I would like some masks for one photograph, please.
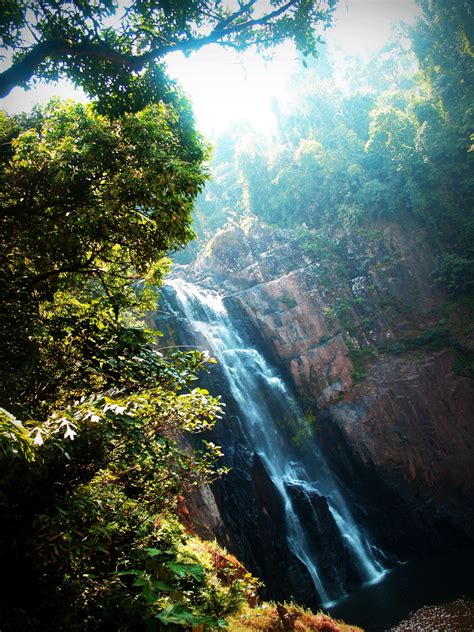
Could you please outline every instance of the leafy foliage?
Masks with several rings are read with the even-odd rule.
[[[14,53],[12,65],[0,75],[0,96],[4,96],[17,84],[25,85],[33,78],[41,77],[52,80],[64,75],[84,88],[89,95],[95,97],[101,108],[111,112],[138,111],[151,102],[166,100],[175,103],[173,83],[166,78],[161,60],[172,51],[181,51],[187,54],[208,44],[217,43],[239,49],[255,46],[262,51],[292,37],[304,55],[316,54],[316,47],[320,40],[313,30],[314,25],[329,25],[336,2],[332,0],[316,3],[306,0],[274,0],[263,8],[256,0],[241,2],[235,7],[219,0],[142,1],[122,3],[112,0],[85,2],[81,0],[65,3],[48,0],[30,5],[22,0],[9,0],[1,4],[0,33],[4,45]]]
[[[472,8],[469,2],[449,3],[439,0],[421,0],[423,14],[408,32],[413,48],[409,51],[401,42],[389,44],[365,65],[354,60],[346,78],[350,91],[340,89],[329,55],[293,78],[292,93],[296,95],[288,104],[275,103],[278,126],[277,137],[269,141],[256,136],[235,152],[234,159],[242,192],[241,203],[233,205],[241,215],[254,214],[270,225],[318,231],[320,237],[369,228],[374,220],[403,222],[407,217],[423,226],[439,255],[439,264],[433,275],[452,296],[472,293],[474,250],[472,140],[474,125],[472,104],[474,92],[472,73]]]
[[[179,114],[161,104],[110,121],[92,107],[55,101],[29,115],[1,119],[2,292],[6,308],[2,313],[1,334],[4,350],[0,423],[0,500],[5,518],[0,529],[0,556],[11,587],[2,594],[0,609],[5,629],[106,629],[109,624],[126,629],[156,629],[157,616],[164,611],[181,622],[211,618],[205,613],[208,576],[181,559],[178,545],[184,535],[178,526],[166,548],[169,553],[162,566],[168,570],[173,591],[158,585],[153,600],[119,578],[118,569],[134,568],[141,578],[148,572],[149,555],[143,550],[160,546],[161,520],[168,524],[178,495],[222,474],[219,447],[208,441],[199,444],[190,436],[210,429],[223,412],[220,401],[193,385],[208,359],[197,351],[162,353],[156,348],[157,333],[143,328],[144,315],[157,301],[152,286],[159,283],[168,266],[165,254],[191,238],[190,218],[193,201],[207,174],[200,166],[207,149],[195,133],[183,144]],[[21,592],[14,588],[27,576],[29,585]],[[59,607],[65,598],[69,607]]]
[[[207,176],[200,166],[207,150],[197,135],[184,146],[179,134],[180,122],[173,111],[160,105],[111,121],[95,112],[91,106],[54,101],[42,109],[38,108],[30,115],[9,119],[2,114],[2,160],[0,204],[2,219],[2,272],[0,278],[5,305],[2,320],[2,335],[7,347],[3,401],[16,411],[56,398],[59,390],[107,389],[113,384],[138,380],[139,366],[146,367],[145,358],[130,367],[134,348],[150,339],[136,324],[133,314],[151,293],[145,286],[159,283],[167,267],[163,256],[172,249],[180,247],[194,235],[190,227],[193,200]]]

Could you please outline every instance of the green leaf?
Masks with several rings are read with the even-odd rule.
[[[138,576],[133,583],[133,586],[143,586],[150,587],[151,583],[151,581],[149,577],[142,575],[143,576]]]
[[[199,582],[204,582],[205,578],[205,571],[203,567],[199,564],[189,564],[177,563],[171,561],[166,563],[167,568],[178,577],[184,577],[187,575],[191,576]]]
[[[144,550],[148,553],[150,557],[155,557],[163,552],[162,550],[155,548],[145,548]]]
[[[208,625],[214,627],[222,627],[222,622],[208,616],[196,615],[181,605],[174,604],[167,607],[167,608],[157,615],[158,619],[167,625],[172,624],[186,626],[190,624],[194,626],[203,625]]]

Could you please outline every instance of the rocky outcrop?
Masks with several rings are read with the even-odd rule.
[[[189,279],[227,294],[229,301],[246,314],[249,328],[293,384],[298,393],[316,413],[316,427],[324,452],[352,495],[361,516],[369,523],[386,549],[399,556],[412,555],[428,546],[439,547],[474,538],[474,504],[474,455],[473,444],[474,406],[473,385],[468,369],[473,347],[473,331],[467,307],[446,307],[447,300],[431,279],[437,254],[420,228],[408,218],[406,224],[381,225],[364,234],[322,236],[308,231],[296,236],[289,231],[275,230],[250,221],[245,227],[230,226],[219,233],[194,265],[180,271]]]
[[[212,536],[216,537],[232,551],[237,552],[241,561],[259,577],[265,579],[265,585],[261,592],[262,597],[282,601],[292,598],[301,603],[316,606],[318,602],[318,597],[306,568],[289,550],[285,531],[285,516],[281,497],[271,481],[260,458],[242,446],[233,451],[229,445],[226,451],[227,461],[232,468],[230,473],[223,479],[214,483],[212,487],[213,499],[201,499],[201,494],[196,494],[191,500],[189,508],[195,522],[206,523],[207,503],[210,500],[210,506],[218,506],[220,519],[211,528]],[[201,511],[196,515],[193,510],[196,502],[201,503]]]
[[[449,348],[433,353],[411,353],[403,357],[380,357],[372,364],[370,374],[364,382],[354,388],[345,401],[330,407],[331,420],[341,431],[355,458],[367,469],[374,472],[399,496],[417,527],[428,535],[434,545],[441,545],[447,530],[462,542],[463,535],[474,539],[474,448],[473,427],[474,393],[471,379],[453,374],[454,354]]]

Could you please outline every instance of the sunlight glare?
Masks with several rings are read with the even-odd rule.
[[[180,53],[171,54],[165,59],[169,74],[176,79],[192,100],[198,126],[203,133],[213,136],[236,124],[244,123],[261,132],[269,134],[274,130],[276,122],[271,103],[276,98],[284,100],[287,95],[289,78],[294,71],[302,67],[294,45],[288,42],[276,49],[272,55],[272,59],[266,59],[252,51],[241,53],[215,45],[204,48],[188,57]],[[335,56],[338,64],[344,64],[344,55],[355,55],[365,57],[381,48],[392,34],[392,27],[401,21],[412,22],[419,11],[413,0],[341,0],[336,11],[334,25],[324,35],[330,53]],[[52,85],[41,84],[28,91],[17,88],[6,98],[1,101],[1,108],[13,112],[29,110],[34,103],[44,102],[53,96],[85,100],[82,91],[76,90],[65,80]]]

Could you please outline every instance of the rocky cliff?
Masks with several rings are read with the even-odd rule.
[[[427,550],[474,540],[474,400],[472,362],[474,346],[472,305],[468,301],[450,302],[432,280],[437,250],[413,219],[407,218],[405,224],[382,224],[365,231],[326,235],[304,230],[297,233],[269,228],[253,221],[221,230],[194,264],[176,271],[192,281],[227,294],[229,302],[245,312],[250,329],[292,383],[308,409],[308,422],[314,425],[326,457],[345,484],[361,519],[370,525],[383,549],[393,557],[406,558]]]

